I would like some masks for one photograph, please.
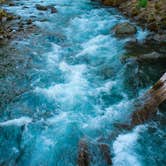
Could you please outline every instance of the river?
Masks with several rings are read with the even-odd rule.
[[[132,38],[117,38],[111,29],[119,22],[129,21],[118,13],[115,9],[102,7],[97,3],[86,0],[47,0],[43,1],[37,0],[24,0],[14,2],[18,5],[5,8],[25,18],[30,17],[34,19],[34,24],[40,29],[35,33],[29,34],[28,38],[18,39],[12,43],[20,52],[19,54],[24,57],[15,70],[14,74],[10,74],[1,80],[3,84],[2,88],[8,89],[7,94],[12,95],[14,89],[21,91],[5,103],[0,112],[0,165],[7,166],[73,166],[77,165],[78,147],[80,139],[86,139],[91,156],[91,166],[105,166],[107,164],[102,155],[98,145],[100,143],[107,144],[110,149],[112,160],[114,166],[164,166],[166,162],[164,155],[164,131],[161,124],[157,123],[151,123],[147,128],[147,125],[141,125],[129,132],[123,131],[114,139],[111,138],[111,134],[116,131],[114,124],[128,122],[133,108],[133,103],[136,98],[143,93],[151,84],[143,88],[139,88],[139,79],[136,77],[138,72],[138,64],[134,62],[122,63],[121,57],[126,53],[125,44]],[[52,14],[48,11],[38,11],[34,5],[38,3],[45,5],[55,5],[58,13]],[[137,26],[138,30],[136,36],[137,40],[143,40],[147,33]]]

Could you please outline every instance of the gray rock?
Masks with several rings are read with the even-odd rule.
[[[164,56],[164,55],[154,51],[154,52],[149,53],[138,56],[138,59],[141,60],[157,60],[161,59],[166,58],[166,56]]]
[[[39,10],[45,11],[49,9],[47,8],[49,7],[45,6],[39,4],[36,4],[36,9]]]
[[[2,35],[0,35],[0,40],[3,40],[4,38],[4,36]]]
[[[116,35],[132,35],[136,33],[137,31],[136,27],[133,25],[127,22],[123,23],[121,23],[115,26],[114,29]]]
[[[28,19],[27,22],[27,24],[32,24],[32,19]]]
[[[57,13],[57,9],[53,6],[49,6],[49,10],[50,9],[52,14],[55,13]]]

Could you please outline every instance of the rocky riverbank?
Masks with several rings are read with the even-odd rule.
[[[115,6],[125,15],[133,19],[139,23],[141,25],[148,28],[149,30],[154,31],[160,33],[164,33],[162,32],[166,30],[166,14],[165,16],[166,10],[166,5],[165,0],[159,0],[155,1],[149,0],[102,0],[102,2],[104,5],[111,6]]]
[[[21,17],[20,15],[16,15],[5,10],[1,7],[0,10],[0,44],[5,43],[10,40],[14,38],[23,38],[28,34],[34,31],[36,27],[33,23],[31,18],[26,19]],[[5,5],[8,6],[12,7],[16,5],[12,2],[8,1],[2,1],[4,2],[0,2],[1,6]]]
[[[148,29],[149,33],[143,42],[141,43],[135,40],[130,41],[126,47],[127,51],[127,55],[125,55],[124,59],[133,58],[142,62],[149,62],[161,60],[166,60],[166,14],[165,16],[166,10],[166,5],[165,0],[158,0],[154,1],[150,0],[101,0],[102,4],[106,6],[110,6],[118,8],[120,12],[133,21],[144,28]],[[123,30],[125,35],[126,33],[131,34],[135,33],[135,28],[128,24],[123,23],[125,24],[119,25],[118,24],[115,28],[117,34],[123,34]]]
[[[37,28],[33,23],[35,20],[35,15],[34,17],[26,18],[19,15],[16,15],[7,11],[4,9],[3,8],[3,6],[6,6],[11,8],[16,6],[17,5],[15,1],[5,0],[0,0],[0,4],[2,7],[0,7],[0,40],[1,44],[14,38],[23,38],[28,35],[28,34],[33,32],[38,29]],[[46,11],[51,10],[49,11],[53,14],[58,12],[54,6],[44,6],[39,4],[35,4],[34,7],[39,11]],[[29,8],[26,6],[22,6],[23,9]]]

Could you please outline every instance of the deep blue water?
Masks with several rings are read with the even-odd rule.
[[[14,41],[13,46],[17,43],[17,47],[25,58],[29,60],[30,66],[26,71],[26,78],[19,78],[14,75],[7,78],[9,81],[13,81],[12,88],[22,89],[26,87],[25,92],[20,95],[16,96],[12,102],[7,103],[0,112],[0,165],[11,166],[73,166],[77,165],[78,145],[80,140],[84,138],[89,145],[92,156],[91,166],[102,166],[107,165],[104,160],[98,147],[99,141],[108,145],[112,154],[113,165],[118,166],[164,166],[166,163],[165,157],[164,130],[157,122],[152,124],[150,129],[145,125],[139,126],[132,131],[127,133],[121,133],[116,139],[112,140],[110,136],[114,131],[114,123],[117,122],[123,123],[129,120],[132,109],[132,102],[146,90],[138,87],[138,78],[136,78],[138,70],[138,63],[123,64],[120,59],[125,53],[125,44],[131,38],[120,39],[115,37],[111,30],[118,22],[129,21],[119,14],[115,9],[109,8],[102,8],[99,4],[85,0],[47,0],[43,1],[37,0],[22,0],[21,2],[16,1],[17,6],[13,7],[7,7],[8,10],[17,13],[25,18],[34,17],[34,23],[38,28],[37,32],[30,35],[27,38]],[[41,3],[45,5],[54,5],[59,12],[55,14],[50,14],[50,11],[38,11],[35,7],[36,3]],[[140,41],[145,37],[146,33],[141,28],[137,27],[138,31],[135,37]],[[130,74],[134,80],[129,80]],[[19,69],[24,68],[21,63]],[[160,131],[156,130],[160,127]]]

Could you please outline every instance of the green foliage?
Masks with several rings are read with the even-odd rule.
[[[142,8],[140,7],[145,8],[146,8],[148,1],[149,0],[139,0],[138,3],[138,7]]]

